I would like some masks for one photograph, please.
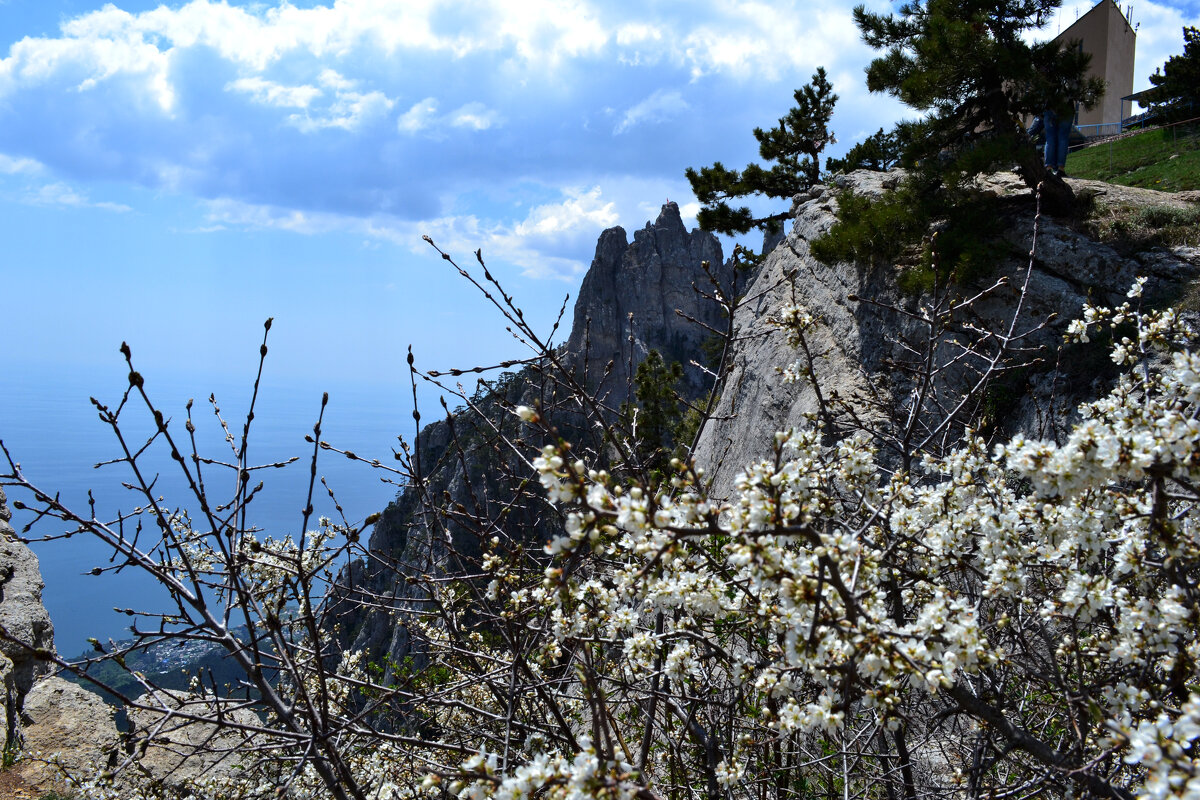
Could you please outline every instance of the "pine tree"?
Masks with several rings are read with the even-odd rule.
[[[842,159],[830,158],[826,159],[826,171],[847,173],[859,169],[865,169],[875,171],[887,171],[901,164],[903,155],[909,144],[910,135],[914,125],[910,123],[901,123],[888,133],[881,127],[876,133],[853,146]]]
[[[1200,116],[1200,29],[1187,25],[1183,28],[1184,50],[1182,54],[1170,57],[1149,79],[1153,87],[1150,99],[1153,108],[1163,114],[1169,119],[1176,119]]]
[[[728,201],[753,195],[784,199],[806,190],[820,180],[820,153],[835,140],[828,127],[837,99],[823,67],[818,67],[809,84],[794,92],[796,105],[779,121],[779,125],[766,131],[756,127],[753,133],[759,144],[760,157],[774,164],[768,168],[752,163],[741,171],[729,169],[719,162],[699,170],[687,168],[686,175],[696,196],[703,206],[697,216],[702,229],[728,234],[745,233],[755,227],[775,232],[789,215],[785,212],[756,218],[749,207],[732,207]]]
[[[858,5],[853,17],[866,43],[884,53],[867,68],[868,88],[873,92],[887,92],[925,115],[923,136],[913,139],[905,156],[937,171],[938,182],[963,187],[977,175],[1017,164],[1024,181],[1032,190],[1047,177],[1044,167],[1022,127],[1021,118],[1041,113],[1047,106],[1068,103],[1093,105],[1103,90],[1102,81],[1084,77],[1090,56],[1074,47],[1062,47],[1056,42],[1028,44],[1022,34],[1040,27],[1062,0],[912,0],[901,7],[897,15],[875,14]],[[1049,190],[1069,207],[1073,196],[1062,181],[1053,181]]]
[[[635,403],[622,404],[621,413],[627,423],[634,424],[634,446],[648,474],[661,473],[668,461],[675,442],[675,431],[684,415],[684,404],[678,393],[677,386],[683,375],[682,366],[677,362],[667,363],[657,349],[652,349],[635,371]]]

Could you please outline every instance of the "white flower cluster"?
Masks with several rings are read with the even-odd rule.
[[[1200,491],[1200,357],[1185,349],[1194,336],[1172,311],[1146,312],[1127,303],[1114,311],[1090,307],[1069,332],[1083,344],[1101,328],[1136,333],[1115,338],[1114,361],[1131,368],[1110,395],[1082,408],[1083,419],[1062,444],[1018,438],[992,449],[972,434],[948,456],[924,459],[913,472],[884,472],[864,437],[829,443],[814,429],[781,432],[770,457],[745,469],[726,504],[711,503],[694,473],[675,461],[673,476],[659,488],[626,487],[550,444],[533,462],[549,498],[567,512],[565,532],[547,545],[549,555],[584,567],[550,566],[540,586],[509,597],[514,607],[546,609],[554,659],[589,642],[611,647],[603,678],[641,709],[655,679],[684,694],[731,692],[743,697],[741,707],[779,735],[840,736],[853,717],[894,730],[914,703],[935,701],[972,676],[1033,663],[1031,651],[1046,652],[1059,671],[1076,676],[1073,690],[1034,670],[1025,679],[1039,713],[1066,727],[1081,716],[1098,721],[1077,733],[1086,760],[1116,756],[1128,765],[1127,786],[1145,779],[1141,797],[1197,797],[1198,697],[1187,688],[1199,684],[1200,535],[1192,512]],[[570,761],[541,759],[533,773],[517,769],[460,786],[469,796],[518,796],[575,773]],[[739,748],[739,761],[723,760],[718,778],[729,787],[743,780],[751,755]],[[798,332],[815,323],[806,308],[787,308],[779,324]],[[1143,280],[1128,295],[1139,299]]]
[[[600,758],[588,737],[580,737],[580,750],[571,757],[556,753],[539,753],[504,776],[498,771],[499,755],[482,750],[462,763],[457,777],[444,787],[450,794],[465,800],[483,800],[488,797],[500,800],[527,800],[534,797],[543,797],[555,800],[589,800],[600,796],[614,800],[632,800],[639,787],[632,779],[633,767],[627,763],[606,761]],[[426,778],[424,785],[427,790],[442,786],[440,777],[432,775]]]
[[[1114,725],[1128,746],[1124,759],[1126,763],[1143,765],[1148,769],[1141,797],[1156,800],[1167,798],[1185,798],[1189,800],[1200,798],[1200,754],[1196,747],[1200,734],[1200,695],[1193,693],[1175,716],[1162,711],[1154,720],[1142,720],[1132,729],[1127,725]]]
[[[373,800],[408,798],[611,800],[703,793],[750,799],[772,792],[882,796],[871,775],[896,774],[906,731],[920,730],[925,753],[961,754],[963,746],[937,729],[947,719],[980,743],[978,753],[927,779],[954,781],[983,762],[1003,763],[997,782],[1034,793],[1045,778],[1089,793],[1095,781],[1152,800],[1200,800],[1200,535],[1194,510],[1200,499],[1200,358],[1189,350],[1194,335],[1173,311],[1142,311],[1140,281],[1119,309],[1087,308],[1068,333],[1081,345],[1111,334],[1114,360],[1127,372],[1108,396],[1082,407],[1080,421],[1060,443],[1016,437],[995,447],[969,430],[954,448],[895,469],[866,434],[835,440],[827,427],[779,431],[768,454],[736,476],[730,498],[710,498],[702,471],[675,459],[660,482],[648,485],[588,465],[566,444],[546,445],[531,461],[544,493],[563,515],[563,530],[531,558],[524,543],[482,533],[472,576],[409,576],[423,593],[404,622],[422,666],[390,665],[394,686],[380,686],[360,653],[347,653],[333,670],[314,653],[279,691],[297,706],[317,696],[341,719],[355,718],[367,701],[403,708],[391,738],[345,736],[338,744],[348,771]],[[278,599],[298,574],[316,575],[339,529],[325,521],[301,542],[243,537],[226,553],[176,519],[181,559],[215,580],[235,569],[255,595]],[[197,797],[266,797],[273,785],[261,770],[237,786],[195,787]],[[817,318],[793,304],[777,320],[798,347]],[[288,797],[321,796],[322,780],[308,763],[291,782]],[[541,424],[540,411],[521,405],[514,412],[525,426]],[[790,376],[809,377],[807,351]]]

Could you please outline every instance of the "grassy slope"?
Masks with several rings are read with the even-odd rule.
[[[1120,140],[1099,144],[1071,153],[1066,166],[1067,174],[1074,177],[1095,179],[1119,184],[1172,192],[1200,189],[1200,123],[1190,125],[1149,131]]]

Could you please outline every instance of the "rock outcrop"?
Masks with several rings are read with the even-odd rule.
[[[564,375],[528,368],[497,381],[476,405],[482,413],[462,412],[422,428],[416,447],[425,483],[420,489],[410,486],[385,510],[370,539],[371,559],[353,565],[341,575],[347,592],[332,614],[343,649],[366,652],[369,662],[395,665],[412,655],[408,629],[394,621],[393,609],[420,605],[426,591],[405,577],[455,569],[454,559],[470,561],[479,554],[475,531],[439,517],[433,530],[428,512],[431,498],[448,508],[457,505],[483,517],[492,517],[504,506],[503,527],[517,539],[542,541],[556,531],[559,521],[543,509],[509,503],[528,469],[505,447],[493,447],[499,435],[520,438],[519,423],[506,409],[518,404],[539,405],[563,434],[580,442],[595,433],[586,409],[562,400]],[[732,266],[724,262],[720,243],[711,233],[685,229],[676,203],[666,203],[655,222],[635,232],[632,243],[620,226],[603,232],[576,302],[572,332],[560,353],[564,370],[583,380],[609,413],[630,398],[632,373],[652,349],[685,366],[684,393],[694,398],[711,386],[711,379],[687,362],[700,358],[701,343],[713,334],[691,319],[718,330],[725,325],[719,305],[696,290],[711,292],[709,272],[725,287],[732,281]]]
[[[114,709],[94,693],[56,676],[50,676],[39,681],[26,696],[22,713],[24,748],[18,768],[22,777],[32,785],[53,786],[64,784],[69,776],[76,779],[90,776],[117,764],[120,736],[114,720]]]
[[[741,468],[769,451],[775,431],[804,423],[817,409],[816,397],[806,380],[788,382],[781,370],[799,358],[777,321],[786,305],[800,304],[819,316],[809,340],[824,391],[848,401],[871,395],[877,401],[877,421],[902,409],[911,388],[894,365],[902,354],[899,342],[925,335],[913,314],[926,299],[900,290],[896,267],[817,263],[807,245],[833,225],[839,189],[877,196],[896,187],[902,177],[896,173],[858,172],[794,198],[794,219],[786,236],[769,240],[766,258],[746,288],[737,290],[747,298],[737,313],[734,352],[720,386],[720,401],[699,442],[695,460],[708,471],[716,496],[726,495]],[[408,631],[390,612],[421,604],[423,590],[404,576],[454,568],[446,558],[451,550],[472,560],[479,553],[469,534],[449,520],[435,535],[420,522],[430,497],[447,507],[475,508],[479,519],[513,496],[513,476],[526,474],[520,465],[481,443],[503,434],[516,441],[523,432],[501,408],[552,400],[556,388],[527,370],[511,377],[483,407],[495,424],[475,425],[466,413],[424,427],[418,448],[426,477],[424,497],[409,488],[385,511],[370,541],[371,558],[343,574],[350,588],[336,616],[343,648],[366,651],[370,661],[399,663],[412,652]],[[632,244],[620,227],[601,233],[592,266],[581,287],[563,359],[614,409],[629,396],[630,370],[653,348],[681,364],[701,359],[701,343],[712,334],[675,313],[677,308],[717,330],[725,327],[720,308],[695,292],[708,282],[699,263],[706,260],[725,287],[732,279],[732,266],[722,263],[719,243],[707,233],[685,231],[676,205],[667,204],[655,222],[634,234]],[[1148,275],[1147,294],[1156,299],[1179,294],[1200,268],[1197,251],[1146,250],[1129,258],[1059,222],[1043,219],[1017,329],[1031,329],[1050,317],[1055,321],[1021,342],[1024,348],[1041,348],[1041,362],[1016,374],[989,399],[994,431],[1048,436],[1063,428],[1076,405],[1104,390],[1114,374],[1102,347],[1057,356],[1067,322],[1080,314],[1084,301],[1119,304],[1136,276]],[[1007,330],[1029,259],[1035,212],[1020,179],[1002,174],[985,179],[980,188],[1012,200],[1003,205],[1005,233],[995,242],[995,276],[1010,275],[1010,284],[976,305],[968,322],[982,330]],[[505,527],[532,541],[548,538],[558,520],[516,506],[506,511]],[[1186,204],[1156,192],[1137,196],[1083,183],[1076,189],[1103,201],[1106,191],[1121,202]],[[589,426],[565,416],[553,420],[562,434],[579,445]],[[703,372],[693,368],[687,377],[693,395],[703,387]],[[472,442],[463,460],[456,456],[455,443]],[[942,378],[962,381],[963,374],[949,370]],[[965,286],[964,297],[981,287]]]
[[[786,305],[800,304],[819,318],[810,335],[810,348],[819,355],[815,368],[825,392],[847,399],[872,393],[900,409],[910,388],[890,365],[901,356],[900,340],[918,341],[925,331],[905,312],[916,312],[928,299],[900,291],[894,266],[874,268],[856,264],[821,265],[809,253],[809,242],[832,226],[837,202],[833,187],[817,186],[794,199],[794,221],[785,240],[771,252],[746,292],[748,300],[735,316],[737,341],[731,366],[721,386],[721,400],[699,443],[695,459],[709,471],[717,496],[728,494],[737,471],[769,451],[775,431],[806,424],[806,415],[817,411],[817,399],[807,380],[788,382],[780,370],[800,358],[776,322]],[[1194,248],[1153,249],[1127,256],[1054,220],[1042,218],[1028,288],[1015,330],[1029,330],[1051,317],[1049,326],[1020,343],[1022,347],[1041,348],[1042,363],[1021,373],[1004,387],[1001,425],[1005,432],[1049,437],[1062,428],[1077,405],[1105,390],[1113,374],[1106,349],[1099,344],[1058,355],[1068,321],[1080,316],[1084,302],[1119,305],[1136,276],[1147,276],[1147,300],[1169,302],[1200,272],[1200,252]],[[1032,203],[1020,202],[1007,208],[1003,237],[995,245],[995,277],[1009,276],[1009,285],[975,307],[971,322],[983,330],[1007,330],[1030,259],[1034,227]],[[896,183],[896,175],[858,171],[839,180],[860,194],[879,195]],[[1121,203],[1184,205],[1171,196],[1153,191],[1113,191]],[[993,176],[984,187],[1002,196],[1026,192],[1019,179]],[[1080,181],[1078,188],[1102,198],[1107,185]],[[962,287],[962,296],[971,296],[981,285]],[[900,314],[880,307],[877,303],[900,309]]]
[[[130,751],[137,755],[124,780],[134,780],[179,787],[205,776],[219,778],[233,769],[237,759],[228,757],[243,743],[242,737],[228,731],[216,732],[212,726],[184,725],[160,711],[131,712],[132,735],[124,738],[117,729],[114,709],[98,695],[51,673],[55,666],[46,656],[54,653],[53,626],[41,600],[44,585],[35,554],[15,537],[4,491],[0,490],[0,625],[9,636],[25,644],[0,639],[0,680],[4,696],[4,752],[20,752],[15,774],[27,784],[43,790],[69,786],[72,780],[88,779],[125,761]],[[142,697],[142,703],[170,710],[179,703],[165,692],[162,697]],[[250,711],[243,710],[235,720],[251,725],[258,721]]]
[[[121,779],[127,784],[136,784],[140,779],[184,793],[187,788],[207,783],[217,787],[243,769],[243,757],[252,741],[233,727],[218,728],[213,724],[197,723],[173,714],[198,711],[191,706],[198,700],[184,693],[159,691],[141,696],[136,703],[147,708],[134,708],[129,711],[130,732],[128,739],[130,751],[137,757]],[[229,711],[226,721],[232,725],[256,726],[261,723],[250,709],[242,708]]]
[[[710,327],[721,327],[719,307],[698,297],[697,289],[713,293],[701,264],[707,261],[714,276],[727,283],[730,270],[723,264],[721,243],[709,232],[685,229],[676,202],[667,202],[655,222],[635,232],[632,244],[621,227],[609,228],[599,237],[593,262],[582,283],[575,306],[573,327],[566,347],[575,359],[587,363],[587,380],[611,406],[613,399],[628,399],[629,364],[638,365],[652,349],[658,349],[667,361],[683,363],[692,394],[698,394],[707,384],[705,377],[688,363],[699,356],[701,342],[712,335],[702,327],[682,321],[677,310],[694,316]]]
[[[0,639],[0,690],[3,694],[4,710],[4,744],[6,751],[17,744],[20,724],[20,712],[26,696],[40,677],[49,674],[52,665],[44,658],[38,658],[35,650],[54,653],[53,626],[41,599],[44,586],[36,556],[27,546],[15,538],[15,533],[10,523],[11,515],[4,492],[0,488],[0,626],[9,636],[32,646],[35,651],[6,639]]]

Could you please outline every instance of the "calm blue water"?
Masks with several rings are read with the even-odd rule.
[[[49,493],[60,492],[66,505],[85,510],[89,487],[96,493],[99,516],[140,505],[137,496],[120,486],[130,475],[126,464],[94,469],[92,465],[120,454],[112,430],[100,422],[87,397],[115,406],[125,385],[125,375],[118,370],[10,374],[0,395],[0,437],[29,478]],[[301,526],[313,446],[304,442],[318,416],[322,390],[331,393],[321,438],[339,447],[391,464],[397,434],[412,440],[411,396],[403,386],[327,385],[272,381],[266,377],[260,392],[250,438],[249,457],[254,465],[299,456],[301,460],[285,468],[259,471],[266,486],[252,505],[251,521],[272,535],[296,534]],[[87,637],[125,639],[130,619],[112,610],[114,606],[160,611],[170,608],[164,593],[150,580],[129,570],[92,577],[91,568],[107,566],[110,554],[97,542],[81,537],[34,544],[46,585],[44,600],[55,624],[57,649],[69,657],[85,650]],[[230,430],[240,440],[254,375],[238,380],[147,374],[146,392],[173,422],[170,429],[179,442],[186,436],[184,403],[191,396],[202,453],[231,462],[234,458],[206,399],[214,392]],[[383,508],[394,496],[398,487],[381,481],[382,474],[331,452],[320,453],[317,474],[326,478],[351,523]],[[171,460],[161,455],[152,462],[161,472],[156,488],[168,507],[197,507]],[[128,409],[132,439],[140,446],[152,430],[144,406]],[[209,487],[224,500],[233,489],[229,473],[208,467]],[[319,482],[314,493],[315,514],[337,518],[332,502]],[[49,520],[36,525],[29,536],[61,534],[62,524]],[[18,529],[31,519],[28,513],[14,512],[14,526]],[[8,488],[9,500],[24,499],[18,489]]]

